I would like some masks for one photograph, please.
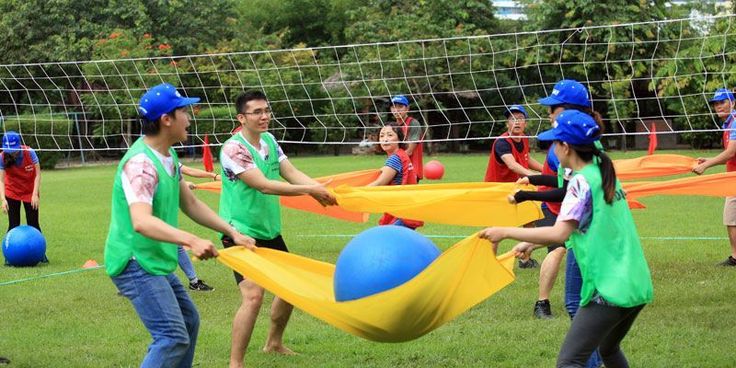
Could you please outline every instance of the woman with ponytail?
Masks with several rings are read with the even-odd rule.
[[[565,243],[575,251],[583,280],[580,306],[558,356],[557,367],[584,367],[592,352],[598,349],[606,368],[629,367],[626,358],[620,348],[620,344],[643,307],[652,300],[653,289],[649,269],[643,253],[633,219],[610,158],[596,146],[601,129],[591,116],[576,110],[565,110],[557,116],[555,128],[539,134],[538,140],[555,142],[554,149],[561,166],[574,170],[561,209],[554,226],[534,228],[488,228],[480,232],[481,238],[488,239],[496,245],[503,239],[511,238],[529,243],[519,243],[513,250],[517,256],[530,252],[537,244]]]
[[[405,151],[406,147],[404,130],[398,125],[389,124],[383,127],[380,131],[379,135],[380,147],[388,156],[378,178],[366,186],[401,185],[410,185],[417,184],[418,178],[410,156]],[[419,227],[423,226],[423,222],[416,220],[398,218],[386,212],[379,221],[379,225],[394,225],[406,227],[414,230]]]

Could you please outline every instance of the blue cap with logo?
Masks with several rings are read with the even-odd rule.
[[[719,102],[728,99],[733,101],[735,99],[734,95],[732,91],[726,88],[719,88],[715,93],[713,97],[709,101],[709,103]]]
[[[397,95],[392,97],[391,102],[393,104],[400,104],[405,106],[409,106],[409,101],[407,97],[403,95]]]
[[[166,83],[162,83],[148,90],[140,99],[138,108],[140,115],[149,121],[153,122],[165,114],[179,108],[194,104],[201,100],[198,98],[187,98],[182,96],[173,85]]]
[[[541,141],[561,141],[569,144],[582,146],[593,144],[599,139],[599,135],[600,129],[594,118],[587,114],[577,110],[565,110],[556,117],[555,127],[539,134],[537,139]]]
[[[523,114],[525,118],[528,118],[528,115],[526,111],[522,105],[510,105],[504,113],[504,115],[507,119],[513,112],[519,112]]]
[[[587,107],[591,107],[591,103],[589,97],[587,88],[578,81],[569,79],[558,81],[549,97],[543,98],[538,101],[541,105],[549,106],[565,104],[572,104]]]
[[[17,132],[13,131],[8,131],[3,135],[2,142],[2,148],[3,152],[10,153],[14,153],[20,151],[21,147],[21,136]]]

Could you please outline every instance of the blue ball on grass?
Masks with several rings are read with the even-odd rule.
[[[334,289],[335,299],[340,302],[358,299],[388,290],[403,284],[417,275],[436,259],[441,251],[427,238],[417,232],[401,226],[388,225],[375,227],[362,232],[352,239],[341,252],[336,263],[334,278]]]
[[[2,253],[7,263],[13,266],[20,267],[35,266],[44,259],[46,248],[46,241],[41,232],[32,226],[23,225],[11,229],[4,237],[2,243]]]

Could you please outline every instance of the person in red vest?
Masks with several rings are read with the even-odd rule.
[[[29,147],[21,144],[21,137],[16,131],[7,131],[2,139],[2,151],[0,163],[0,192],[2,198],[2,210],[9,215],[8,231],[20,225],[20,207],[22,202],[26,215],[27,224],[41,231],[39,223],[39,198],[41,171],[38,157],[35,151]]]
[[[509,107],[505,113],[507,120],[507,131],[493,142],[485,177],[485,182],[514,182],[521,177],[537,174],[542,168],[542,164],[529,156],[529,143],[528,138],[524,137],[525,133],[527,114],[522,105],[513,105]]]
[[[736,171],[736,124],[733,122],[736,121],[735,100],[733,92],[726,88],[721,88],[716,91],[713,98],[709,101],[713,107],[718,118],[723,121],[723,141],[724,151],[712,158],[698,158],[699,164],[692,170],[695,174],[700,175],[704,173],[707,168],[725,163],[727,172]],[[725,202],[723,216],[724,225],[726,226],[731,247],[731,255],[724,261],[719,263],[719,266],[736,267],[736,197],[726,197]]]
[[[426,127],[418,120],[408,115],[409,111],[409,101],[407,97],[403,95],[396,95],[391,100],[391,112],[399,125],[403,131],[403,135],[407,141],[405,151],[411,159],[418,181],[423,179],[423,142],[426,132]]]
[[[397,185],[406,185],[417,184],[417,178],[414,165],[405,149],[407,145],[404,141],[404,129],[398,125],[387,125],[382,128],[379,135],[380,146],[386,153],[388,157],[384,165],[378,178],[367,186]],[[424,222],[414,220],[397,218],[390,214],[385,213],[379,221],[379,225],[396,225],[414,229],[422,226]]]
[[[511,105],[504,114],[507,120],[507,131],[493,142],[485,177],[485,182],[514,182],[520,178],[535,174],[542,170],[542,164],[529,156],[529,141],[525,136],[526,120],[529,116],[522,105]],[[537,268],[539,265],[537,261],[529,257],[522,257],[519,261],[519,268]]]

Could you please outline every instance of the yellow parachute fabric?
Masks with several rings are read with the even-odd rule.
[[[538,203],[530,201],[521,203],[517,205],[509,203],[507,197],[521,187],[513,183],[451,183],[447,184],[428,184],[374,187],[357,187],[339,186],[333,190],[339,206],[349,211],[377,213],[387,212],[397,217],[442,224],[472,226],[519,226],[542,218],[542,213]]]
[[[489,297],[516,279],[513,272],[514,257],[509,253],[496,258],[489,242],[481,239],[475,234],[459,242],[444,252],[431,264],[414,278],[395,288],[360,299],[344,302],[335,302],[333,284],[334,265],[288,253],[264,248],[249,251],[242,247],[233,247],[220,251],[217,259],[224,264],[309,314],[353,335],[379,342],[400,342],[415,339],[435,329]]]

